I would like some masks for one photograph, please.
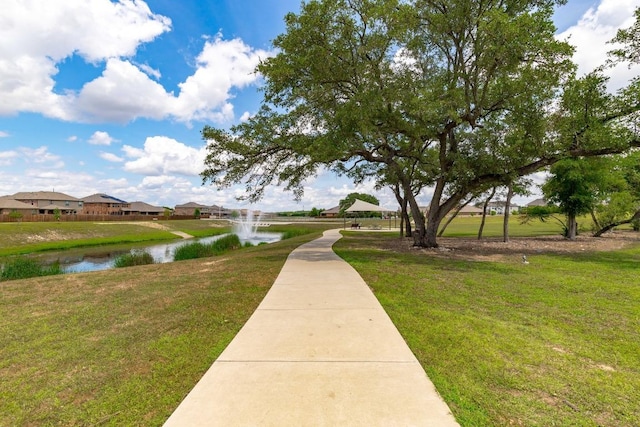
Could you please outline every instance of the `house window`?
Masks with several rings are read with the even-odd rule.
[[[65,206],[69,207],[68,206],[70,205],[70,202],[69,201],[65,201]]]

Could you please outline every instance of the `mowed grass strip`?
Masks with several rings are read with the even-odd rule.
[[[0,425],[15,426],[40,425],[142,425],[146,426],[161,425],[231,340],[253,312],[272,284],[290,252],[299,245],[320,236],[323,226],[317,226],[315,232],[273,244],[244,249],[218,257],[105,271],[20,280],[0,283]]]
[[[380,234],[347,233],[334,247],[337,253],[355,267],[375,293],[462,426],[639,426],[640,419],[640,247],[614,252],[567,255],[531,255],[527,266],[515,256],[510,261],[482,262],[431,256],[422,251],[395,253],[387,249],[386,240],[399,238]]]
[[[118,222],[102,223],[79,222],[43,223],[0,223],[0,256],[15,255],[46,251],[124,243],[134,243],[139,242],[171,240],[179,238],[169,230],[165,230],[148,226],[143,223],[122,223]]]

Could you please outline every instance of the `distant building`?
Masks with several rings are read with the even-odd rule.
[[[89,215],[124,215],[124,209],[129,209],[131,204],[125,201],[103,193],[98,193],[81,199],[84,205],[82,213]]]
[[[147,203],[139,201],[135,201],[130,203],[130,207],[121,209],[125,215],[131,215],[154,216],[160,216],[164,215],[165,208],[151,205]]]
[[[55,192],[37,191],[39,192],[20,192],[8,197],[31,206],[36,210],[38,214],[54,214],[57,210],[62,214],[76,214],[83,210],[83,204],[82,200],[76,198],[63,193]]]
[[[15,212],[24,215],[29,215],[37,213],[37,209],[33,206],[20,201],[16,200],[9,196],[2,196],[0,199],[0,215],[9,215]]]
[[[231,214],[232,211],[223,207],[214,205],[209,206],[200,204],[195,202],[191,202],[184,204],[180,205],[176,205],[174,210],[174,214],[182,216],[189,215],[194,215],[197,208],[199,211],[201,216],[205,217],[218,218],[228,218]]]
[[[320,213],[320,216],[324,218],[335,218],[339,216],[340,212],[340,208],[341,207],[338,206],[325,210]]]
[[[458,216],[469,216],[482,215],[483,211],[483,210],[477,207],[470,205],[468,205],[464,207],[458,212]]]
[[[547,206],[547,203],[544,198],[539,198],[532,201],[527,204],[527,207],[534,207]]]
[[[490,212],[494,210],[497,215],[504,215],[506,206],[506,201],[491,201],[493,202],[489,202],[487,206]],[[520,206],[512,203],[510,206],[510,212],[513,213],[518,213],[520,209]]]

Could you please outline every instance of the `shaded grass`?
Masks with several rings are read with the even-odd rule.
[[[321,234],[317,232],[272,244],[229,253],[221,257],[87,273],[68,274],[54,278],[48,277],[0,283],[0,425],[15,426],[38,425],[161,425],[231,340],[253,312],[275,279],[291,250]]]
[[[638,272],[640,248],[616,252],[531,256],[529,266],[516,262],[477,262],[431,257],[422,252],[394,253],[382,249],[386,236],[350,233],[334,247],[339,254],[356,268],[370,286],[450,407],[462,426],[496,426],[511,425],[534,426],[640,426],[640,276]]]

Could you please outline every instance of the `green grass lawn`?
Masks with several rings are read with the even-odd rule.
[[[335,249],[363,275],[463,426],[639,426],[640,418],[640,247],[614,252],[567,255],[533,253],[527,266],[516,257],[481,262],[434,256],[421,251],[395,253],[387,243],[398,239],[397,233],[347,232]],[[315,228],[314,232],[274,244],[243,249],[218,257],[84,273],[0,282],[0,426],[99,425],[161,425],[246,321],[269,289],[291,250],[335,224],[277,226],[277,230],[298,234],[301,228]],[[40,228],[21,234],[23,240],[35,234],[58,241],[102,238],[117,241],[122,235],[161,231],[139,225],[131,229],[124,224],[109,228],[89,224],[68,226]],[[209,232],[202,222],[166,221],[171,230]],[[449,230],[454,235],[474,236],[479,219],[475,223],[453,222]],[[485,235],[500,236],[499,218],[490,218]],[[527,234],[526,226],[512,221],[512,235]],[[12,249],[3,237],[9,236],[0,223],[0,248]],[[537,224],[527,231],[536,236],[546,224]],[[559,227],[548,232],[558,235]]]
[[[180,231],[198,237],[221,234],[230,230],[227,222],[195,220],[176,221],[120,222],[62,222],[56,223],[48,222],[0,223],[0,256],[15,255],[75,248],[155,241],[175,240],[179,238],[171,231]]]
[[[518,215],[511,215],[509,222],[509,234],[511,237],[534,236],[560,234],[562,233],[561,225],[557,222],[552,220],[545,222],[535,220],[525,224],[522,223],[522,217]],[[478,231],[481,220],[481,216],[468,216],[456,217],[444,232],[443,237],[462,237],[477,236]],[[487,216],[483,232],[483,237],[498,237],[503,235],[503,216]]]
[[[90,273],[82,273],[0,282],[0,426],[161,425],[231,340],[253,312],[272,284],[290,252],[302,243],[320,235],[322,225],[309,234],[269,245],[247,248],[219,257],[133,267]]]
[[[529,266],[517,261],[478,262],[430,256],[422,252],[394,253],[386,249],[386,240],[398,238],[376,234],[349,233],[335,245],[336,251],[357,269],[374,292],[446,401],[462,426],[639,426],[640,422],[640,247],[616,252],[531,256]]]

